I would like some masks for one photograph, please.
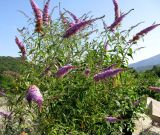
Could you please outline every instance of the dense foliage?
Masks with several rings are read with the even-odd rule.
[[[21,67],[21,58],[19,57],[20,58],[16,57],[18,58],[14,57],[16,58],[12,57],[7,56],[9,57],[1,56],[0,59],[0,73],[3,73],[3,71],[8,71],[19,72]]]
[[[21,58],[19,57],[15,58],[13,57],[9,57],[1,56],[0,59],[0,89],[2,88],[7,90],[8,88],[8,90],[14,87],[15,85],[15,80],[18,76],[20,72],[23,65],[22,64]]]

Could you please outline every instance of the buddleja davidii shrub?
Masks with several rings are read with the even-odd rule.
[[[27,107],[21,106],[26,103],[22,101],[22,99],[17,103],[22,105],[19,106],[23,108],[25,108],[19,112],[17,108],[13,108],[18,115],[14,117],[20,120],[19,116],[25,117],[26,114],[37,114],[40,119],[36,122],[35,117],[31,117],[30,120],[34,122],[33,123],[37,124],[42,128],[41,132],[45,129],[47,129],[46,133],[50,131],[51,130],[47,130],[49,126],[48,123],[52,125],[50,119],[51,118],[53,118],[52,112],[54,114],[52,108],[53,110],[52,106],[50,111],[48,106],[48,105],[52,105],[52,95],[58,96],[58,102],[61,106],[60,108],[63,108],[63,104],[61,105],[61,100],[65,102],[67,101],[67,98],[71,103],[64,106],[64,111],[64,112],[68,111],[69,111],[66,107],[71,107],[75,100],[75,98],[69,95],[73,96],[74,93],[70,93],[69,92],[70,89],[73,92],[72,89],[68,88],[64,88],[63,84],[64,85],[68,85],[70,83],[66,80],[69,80],[69,77],[63,80],[64,79],[55,79],[52,75],[52,79],[50,76],[50,78],[46,77],[46,73],[44,71],[48,68],[52,67],[52,72],[56,72],[57,70],[57,66],[60,67],[67,63],[71,62],[78,67],[81,64],[78,64],[79,60],[78,59],[77,61],[78,57],[76,59],[77,53],[80,53],[79,57],[81,61],[85,58],[81,57],[81,53],[87,51],[82,48],[82,51],[80,47],[79,47],[81,42],[75,38],[72,39],[74,40],[63,39],[60,37],[59,30],[56,34],[51,36],[47,35],[47,39],[43,33],[39,34],[33,33],[34,36],[26,36],[23,38],[27,38],[27,41],[24,41],[28,44],[25,51],[22,42],[18,41],[17,43],[22,53],[23,59],[27,56],[30,63],[26,66],[28,66],[24,72],[24,76],[21,78],[20,87],[26,88],[31,84],[35,84],[39,85],[43,90],[43,95],[46,100],[43,106],[44,107],[43,111],[40,115],[37,111],[39,110],[31,110]],[[26,127],[32,131],[33,128],[35,131],[34,126],[32,128],[29,124],[31,123],[24,122]],[[53,27],[57,27],[57,23],[52,23],[52,25],[56,25]],[[21,128],[23,129],[23,124],[19,123]],[[73,82],[74,87],[72,88],[76,88],[75,84],[77,83]],[[64,118],[62,117],[64,115],[65,113],[59,116],[63,118],[62,123]],[[21,91],[22,93],[22,97],[26,94]],[[51,116],[47,113],[52,111]],[[56,113],[58,113],[59,109],[55,112]],[[49,119],[46,120],[46,117],[50,118]],[[69,100],[74,99],[72,102]],[[50,26],[51,30],[56,30],[51,28]],[[21,82],[25,82],[22,85]],[[66,56],[68,59],[65,60]],[[45,73],[45,77],[44,75],[43,73]],[[65,118],[66,120],[69,119]],[[75,81],[78,82],[78,80]],[[62,112],[62,110],[59,111]],[[14,124],[13,129],[15,125]],[[77,94],[76,92],[75,95]],[[61,98],[62,95],[62,100]],[[32,107],[34,106],[33,104]],[[74,110],[74,105],[73,108]]]
[[[28,45],[25,49],[23,43],[16,38],[16,42],[21,51],[23,60],[28,61],[28,66],[27,64],[22,76],[18,83],[20,92],[19,99],[16,98],[15,106],[13,108],[15,115],[12,128],[16,132],[24,131],[39,134],[119,134],[122,132],[126,134],[133,131],[134,124],[132,119],[136,117],[136,112],[141,109],[134,106],[132,102],[140,98],[135,94],[136,84],[132,84],[134,80],[129,83],[130,77],[122,67],[127,66],[127,55],[132,56],[132,43],[145,33],[149,31],[152,27],[139,33],[132,39],[128,41],[117,28],[119,28],[119,24],[122,20],[129,12],[120,16],[117,14],[117,18],[113,24],[109,27],[99,36],[90,42],[87,36],[91,33],[84,30],[83,29],[89,26],[102,17],[86,20],[80,20],[76,18],[76,16],[67,11],[73,18],[73,23],[67,20],[61,12],[61,20],[50,20],[48,24],[42,25],[42,17],[38,7],[35,4],[33,0],[30,1],[35,15],[35,32],[27,32],[21,33],[24,39],[24,43]],[[120,75],[114,78],[111,77],[119,73],[120,72],[125,72],[121,75],[127,75],[123,76]],[[23,97],[25,97],[26,93],[28,102],[23,100]],[[29,104],[32,100],[36,102],[36,104]],[[102,40],[107,37],[106,43]]]

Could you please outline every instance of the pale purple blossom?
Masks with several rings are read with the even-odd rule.
[[[114,31],[116,27],[120,25],[121,21],[125,18],[125,16],[129,14],[133,9],[131,9],[131,10],[117,18],[111,25],[107,27],[110,31]]]
[[[23,59],[26,55],[26,50],[22,42],[20,42],[20,41],[17,36],[15,39],[15,41],[20,50],[22,54]]]
[[[36,24],[35,28],[36,26],[35,31],[40,33],[41,31],[42,33],[42,28],[43,20],[41,11],[34,1],[35,0],[30,0],[31,5],[35,15],[36,23]]]
[[[39,8],[34,1],[35,0],[30,0],[31,5],[34,12],[35,16],[37,20],[40,19],[42,19],[42,15],[40,9]]]
[[[115,20],[119,18],[120,16],[120,12],[118,2],[118,0],[112,0],[114,5],[115,16]]]
[[[112,116],[108,117],[105,117],[105,120],[110,123],[114,123],[119,121],[121,120],[116,117],[110,117]]]
[[[149,86],[148,88],[153,91],[156,92],[160,92],[160,87]]]
[[[58,72],[54,75],[59,78],[64,76],[65,75],[69,73],[69,71],[70,71],[74,68],[76,67],[71,65],[70,65],[66,65],[62,67],[57,71]]]
[[[94,75],[94,80],[97,81],[104,80],[106,78],[112,77],[125,70],[121,68],[116,68],[118,69],[112,69],[106,70]]]
[[[71,27],[69,27],[66,31],[63,36],[63,38],[68,38],[75,34],[79,31],[85,28],[85,27],[90,25],[94,22],[99,19],[104,18],[104,16],[97,18],[85,21],[84,21],[77,23]]]
[[[152,25],[144,29],[139,32],[134,36],[133,37],[129,42],[133,42],[139,40],[140,37],[145,35],[146,34],[160,25],[160,24],[154,24],[156,25]]]
[[[29,104],[31,105],[32,100],[33,101],[37,103],[40,111],[41,111],[42,107],[43,97],[39,89],[36,85],[31,85],[28,90],[26,94],[26,98]]]
[[[50,24],[49,23],[49,18],[50,20],[49,14],[49,10],[48,12],[49,8],[49,4],[50,0],[48,0],[45,5],[43,11],[43,23],[46,25]]]

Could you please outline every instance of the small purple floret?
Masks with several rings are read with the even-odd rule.
[[[107,122],[114,123],[119,121],[121,119],[119,119],[115,117],[106,117],[105,119]]]

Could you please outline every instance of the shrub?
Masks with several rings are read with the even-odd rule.
[[[142,97],[137,92],[138,87],[137,82],[138,80],[134,78],[134,74],[128,69],[128,58],[132,57],[133,53],[137,50],[134,46],[139,38],[159,25],[159,24],[152,25],[136,34],[132,39],[128,39],[129,34],[133,28],[137,27],[140,23],[124,31],[121,30],[121,25],[122,21],[132,10],[120,16],[118,4],[114,1],[116,19],[114,21],[108,28],[103,20],[105,29],[98,33],[94,26],[94,22],[102,20],[104,16],[91,19],[90,20],[87,14],[79,18],[69,11],[67,9],[63,14],[60,10],[60,18],[52,20],[48,12],[49,0],[45,5],[42,13],[33,0],[31,0],[31,5],[33,9],[35,16],[33,20],[29,19],[29,23],[34,25],[33,27],[20,30],[19,31],[23,41],[22,43],[16,36],[16,42],[22,54],[22,58],[25,68],[22,69],[22,72],[16,84],[16,90],[7,95],[10,109],[12,111],[12,115],[11,119],[5,121],[4,125],[5,127],[4,134],[20,134],[22,131],[30,134],[51,134],[55,135],[72,134],[76,135],[93,134],[124,134],[128,135],[133,133],[134,127],[134,119],[138,118],[138,113],[143,112],[143,102],[140,101]],[[28,89],[32,85],[36,85],[29,93]],[[25,98],[28,91],[27,101]],[[98,35],[94,34],[91,36],[95,31]],[[42,109],[40,104],[42,101]]]

